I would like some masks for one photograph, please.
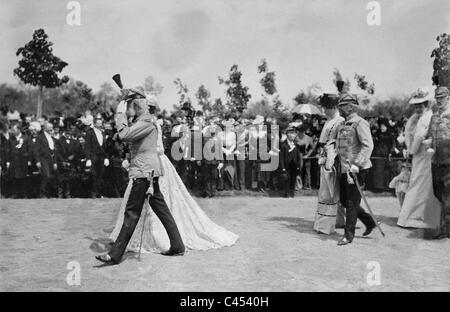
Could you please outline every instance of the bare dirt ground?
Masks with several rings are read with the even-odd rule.
[[[423,231],[403,229],[396,226],[398,211],[397,199],[390,197],[371,197],[369,201],[379,218],[386,233],[385,239],[375,230],[369,239],[360,237],[364,227],[360,224],[353,244],[342,247],[335,245],[343,230],[332,236],[317,235],[312,229],[317,198],[304,196],[291,199],[247,196],[243,197],[220,197],[212,199],[198,199],[199,204],[215,222],[240,235],[238,243],[234,247],[207,251],[190,251],[183,257],[166,257],[156,254],[143,254],[140,261],[131,253],[120,265],[109,267],[99,267],[94,255],[105,250],[119,207],[120,199],[1,200],[0,221],[0,291],[7,291],[450,291],[450,240],[435,241],[423,239]],[[67,264],[73,260],[80,264],[80,285],[69,285],[65,279],[72,270]],[[380,285],[373,285],[366,280],[377,270],[370,266],[372,261],[379,262]]]

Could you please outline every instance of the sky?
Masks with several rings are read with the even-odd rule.
[[[369,13],[366,0],[134,0],[122,1],[100,0],[79,0],[81,11],[81,26],[69,26],[66,21],[68,0],[0,0],[0,82],[14,83],[13,69],[17,66],[16,50],[30,40],[35,29],[43,27],[54,45],[54,54],[70,64],[62,72],[86,83],[96,91],[103,82],[110,82],[113,74],[120,73],[125,86],[139,86],[149,74],[165,88],[160,96],[161,107],[170,109],[179,100],[173,80],[179,77],[187,84],[192,100],[198,87],[203,83],[211,92],[213,98],[224,97],[224,86],[218,83],[218,76],[226,77],[230,66],[237,63],[243,74],[243,84],[248,86],[253,100],[261,98],[262,91],[256,67],[264,57],[267,61],[270,70],[275,71],[277,87],[282,101],[289,105],[299,91],[314,83],[319,83],[323,90],[332,90],[333,69],[338,68],[345,78],[353,79],[354,72],[365,75],[368,81],[375,83],[377,97],[385,98],[391,95],[410,94],[419,87],[431,88],[432,60],[429,55],[437,44],[436,35],[450,31],[450,0],[379,0],[381,11],[381,26],[368,26],[366,18]]]

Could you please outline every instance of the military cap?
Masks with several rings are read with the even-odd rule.
[[[135,88],[132,88],[126,89],[126,94],[124,100],[127,102],[136,99],[146,98],[143,88],[139,87]]]
[[[449,96],[450,94],[449,90],[448,88],[444,86],[440,86],[435,89],[435,98],[439,98]]]
[[[338,102],[338,106],[349,104],[359,105],[358,101],[357,96],[349,93],[344,93],[346,94],[342,94]]]

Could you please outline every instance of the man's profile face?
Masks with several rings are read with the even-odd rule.
[[[349,116],[353,109],[351,105],[349,104],[344,104],[339,106],[339,110],[342,116],[345,117]]]
[[[128,102],[127,105],[127,111],[126,113],[127,117],[132,117],[136,116],[136,111],[134,110],[134,106],[133,102]]]
[[[450,97],[448,96],[444,96],[446,97],[440,97],[436,98],[437,105],[440,109],[440,107],[445,107],[449,102]]]

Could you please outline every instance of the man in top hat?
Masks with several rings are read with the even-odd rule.
[[[108,253],[96,257],[97,260],[110,264],[118,264],[121,260],[141,215],[144,202],[148,198],[150,206],[160,220],[167,232],[170,242],[170,249],[162,254],[169,256],[183,255],[185,250],[183,242],[174,219],[159,188],[159,178],[164,172],[159,158],[158,143],[158,128],[155,117],[149,113],[149,107],[155,105],[154,101],[149,100],[143,92],[136,91],[131,98],[127,95],[128,103],[122,100],[116,109],[115,122],[119,138],[125,142],[129,142],[131,159],[129,169],[129,177],[133,180],[132,188],[125,209],[123,225],[117,239]],[[127,115],[134,115],[135,121],[132,125],[129,125]]]
[[[361,196],[354,180],[357,178],[362,188],[365,184],[365,180],[368,170],[371,166],[370,158],[373,148],[373,143],[369,123],[357,114],[358,103],[357,96],[347,93],[339,97],[338,107],[341,114],[346,120],[338,129],[337,140],[337,146],[340,159],[340,167],[341,171],[340,182],[340,201],[346,210],[345,235],[338,243],[338,245],[347,245],[353,241],[357,219],[360,219],[366,227],[363,237],[369,235],[377,225],[370,215],[364,211],[360,205],[361,201]]]
[[[438,110],[431,118],[429,129],[429,136],[432,138],[426,143],[431,145],[429,152],[434,153],[432,160],[432,174],[434,194],[442,204],[440,228],[438,234],[434,237],[435,239],[450,238],[450,103],[449,99],[450,95],[448,88],[441,86],[435,89],[435,97],[437,104]]]

